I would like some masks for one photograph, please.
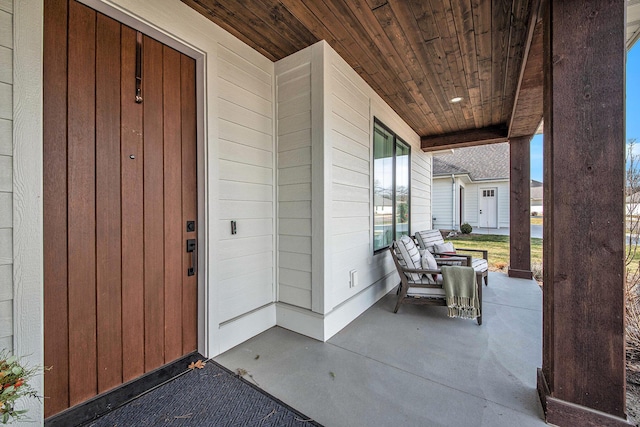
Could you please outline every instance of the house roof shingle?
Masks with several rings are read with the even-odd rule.
[[[543,183],[535,180],[531,180],[530,193],[530,198],[533,199],[537,199],[542,200],[543,198]]]
[[[470,147],[456,149],[452,154],[440,154],[433,157],[433,176],[439,176],[455,174],[468,174],[472,180],[477,181],[481,180],[502,179],[509,179],[510,173],[509,143],[494,144]]]

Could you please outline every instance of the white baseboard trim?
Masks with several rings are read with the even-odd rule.
[[[218,354],[206,356],[211,357],[216,356],[265,331],[276,325],[276,304],[270,304],[259,309],[231,321],[220,326],[217,334],[218,344]]]
[[[329,313],[325,316],[324,329],[324,341],[326,341],[336,334],[363,313],[385,295],[398,284],[397,274],[395,271],[388,275],[355,296],[336,307]]]
[[[338,306],[324,316],[309,310],[282,303],[278,303],[276,307],[276,322],[278,326],[324,342],[340,331],[375,303],[397,285],[397,277],[395,271]]]
[[[278,303],[276,307],[276,322],[278,326],[315,339],[320,341],[324,341],[324,316],[315,312],[284,303]]]

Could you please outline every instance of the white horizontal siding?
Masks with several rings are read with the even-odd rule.
[[[410,208],[411,235],[418,231],[432,229],[432,209],[431,202],[432,188],[431,165],[431,156],[427,156],[420,150],[413,148],[411,159],[411,203]]]
[[[13,0],[2,0],[0,7],[0,350],[13,351],[13,260],[13,159],[12,122],[13,114],[13,103],[12,99],[13,85]]]
[[[272,169],[273,165],[273,153],[269,150],[260,149],[238,143],[221,140],[219,146],[219,157],[220,159],[252,166],[256,166],[269,169]]]
[[[311,243],[311,238],[312,237],[308,236],[279,235],[279,249],[285,252],[294,253],[312,254]]]
[[[331,259],[324,262],[330,262],[329,276],[324,279],[331,306],[335,307],[374,284],[382,281],[395,270],[387,251],[373,256],[372,215],[373,210],[372,195],[372,139],[373,117],[377,118],[411,146],[411,224],[413,230],[431,228],[431,156],[421,152],[419,137],[334,51],[329,50],[330,63],[324,97],[329,106],[324,110],[330,112],[325,129],[328,134],[323,142],[331,146],[331,162],[325,165],[331,176],[330,201],[330,227],[331,232],[329,252]],[[350,286],[349,273],[352,269],[358,271],[359,283],[355,288]]]
[[[7,10],[0,10],[0,46],[4,46],[13,49],[13,17],[11,12]]]
[[[219,240],[214,249],[215,256],[220,260],[215,276],[218,281],[218,322],[222,323],[243,315],[274,301],[274,212],[275,208],[274,191],[274,172],[275,156],[273,139],[274,119],[272,75],[222,43],[218,43],[217,60],[218,133],[217,160],[217,171],[219,182],[218,200],[212,208],[219,220]],[[231,235],[230,221],[237,221],[237,234]]]
[[[223,219],[218,221],[217,228],[220,235],[220,243],[226,239],[240,239],[245,237],[266,236],[273,236],[274,230],[273,223],[274,225],[273,218],[261,218],[253,219],[249,218],[237,222],[237,234],[233,235],[231,233],[230,224],[229,220]]]
[[[13,52],[12,49],[4,46],[0,46],[0,82],[12,84],[13,80],[12,70],[13,66],[13,61],[12,56]]]
[[[453,213],[452,208],[452,186],[451,179],[447,178],[448,179],[438,179],[433,181],[433,194],[432,203],[433,219],[433,229],[450,229],[452,226],[452,217]]]
[[[0,82],[0,119],[12,120],[12,85],[7,83]]]
[[[13,324],[13,308],[11,299],[6,301],[0,301],[0,338],[7,338],[12,336]]]
[[[0,119],[0,155],[12,155],[12,120]]]
[[[312,189],[311,166],[312,160],[311,137],[311,68],[310,57],[303,52],[298,60],[284,60],[276,65],[276,78],[278,129],[277,147],[278,183],[278,297],[279,301],[306,309],[311,309],[312,233]]]
[[[238,259],[245,258],[268,253],[272,250],[273,244],[272,234],[258,235],[250,236],[246,231],[239,237],[235,237],[232,239],[221,240],[219,244],[216,248],[216,256],[219,260]]]
[[[271,265],[269,268],[248,272],[241,276],[220,280],[219,300],[218,306],[221,319],[229,320],[237,317],[269,303],[273,297],[273,271]],[[255,259],[261,258],[259,257],[252,257]]]
[[[271,133],[263,133],[247,127],[245,125],[232,122],[221,118],[219,121],[219,138],[222,140],[236,142],[240,144],[251,146],[257,148],[262,148],[270,146],[272,143],[272,137]]]
[[[219,162],[219,176],[222,181],[226,181],[245,182],[259,184],[265,184],[269,185],[273,184],[273,168],[245,164],[243,159],[238,158],[234,160],[227,160],[221,159]],[[221,186],[225,184],[222,182]]]
[[[465,204],[464,209],[465,217],[465,221],[474,227],[479,227],[479,193],[482,188],[497,188],[497,223],[499,228],[509,227],[510,215],[509,207],[510,197],[510,186],[508,181],[500,182],[476,182],[465,185]]]
[[[325,102],[329,103],[328,109],[331,113],[328,119],[329,136],[324,142],[331,146],[332,175],[331,180],[331,241],[327,242],[332,257],[331,276],[324,279],[331,282],[331,300],[334,307],[350,296],[355,294],[370,284],[367,274],[367,260],[369,256],[372,210],[370,201],[371,197],[370,177],[371,165],[370,137],[372,124],[370,118],[369,96],[360,86],[359,77],[349,69],[345,69],[341,58],[334,54],[331,58],[328,83],[329,93],[325,93]],[[356,288],[350,287],[350,270],[360,270],[359,279],[364,286]]]
[[[13,13],[13,0],[0,0],[0,10],[10,13]]]
[[[497,184],[498,192],[498,227],[502,228],[509,227],[510,223],[510,187],[509,182],[501,182]]]
[[[465,221],[474,227],[478,227],[479,215],[479,203],[478,184],[467,184],[465,187],[465,204],[464,208],[465,214]]]

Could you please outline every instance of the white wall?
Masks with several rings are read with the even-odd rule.
[[[509,205],[510,197],[510,186],[508,181],[488,181],[484,182],[467,184],[465,187],[465,219],[473,227],[478,227],[479,215],[479,206],[480,192],[482,188],[497,188],[497,223],[499,228],[505,228],[509,227],[510,217]]]
[[[498,193],[498,227],[501,228],[510,227],[510,185],[508,181],[504,181],[497,183]]]
[[[330,266],[331,275],[325,281],[325,287],[329,283],[329,288],[325,290],[331,309],[378,279],[380,274],[366,262],[372,256],[371,249],[372,232],[370,223],[372,213],[370,175],[372,151],[370,145],[373,123],[370,117],[370,95],[355,74],[333,50],[328,50],[328,72],[325,102],[328,106],[326,145],[331,149],[330,157],[331,162],[326,164],[329,186],[325,191],[330,191],[330,205],[329,216],[326,220],[330,233],[329,241],[325,242],[331,259],[327,261]],[[350,287],[349,278],[349,270],[358,270],[360,284],[356,287]]]
[[[218,144],[219,196],[216,203],[219,223],[212,225],[220,235],[214,257],[220,262],[217,271],[212,272],[212,283],[218,290],[218,321],[222,323],[273,302],[274,298],[274,266],[275,262],[274,239],[274,175],[272,70],[253,63],[252,56],[230,44],[219,41],[217,52],[218,78]],[[231,235],[231,220],[237,223],[237,234]]]
[[[280,246],[280,303],[277,310],[278,324],[324,341],[337,332],[396,285],[396,271],[387,251],[373,256],[372,150],[374,117],[381,121],[411,146],[411,224],[413,229],[431,228],[431,156],[421,151],[419,137],[360,77],[326,42],[320,42],[275,64],[279,107],[287,112],[279,112],[278,151],[279,192],[287,191],[279,196]],[[302,179],[294,194],[287,188],[293,185],[281,177],[296,172]],[[297,224],[295,241],[290,241],[289,224]],[[358,284],[352,287],[349,272],[357,270]],[[287,261],[297,251],[298,266]],[[307,97],[308,73],[311,74],[310,101]],[[311,168],[311,187],[306,183],[309,164]],[[311,307],[307,295],[309,278],[311,282]],[[306,253],[311,244],[310,271]],[[311,230],[306,227],[310,208]],[[295,288],[297,299],[293,297],[291,288]]]
[[[465,190],[465,218],[468,223],[474,227],[478,227],[479,215],[479,194],[478,185],[470,183],[466,185]]]
[[[312,308],[312,201],[311,174],[312,164],[311,139],[311,48],[308,48],[276,63],[277,128],[278,200],[278,280],[279,301],[309,310]]]
[[[433,227],[436,229],[452,229],[452,218],[453,214],[452,201],[453,194],[452,187],[452,181],[450,177],[442,178],[433,179],[433,195],[432,199],[433,207],[433,217],[436,218],[433,222]],[[469,191],[467,186],[465,193],[465,197],[468,197],[467,192]],[[468,220],[468,216],[464,218]]]
[[[334,50],[329,48],[327,52],[329,60],[327,85],[325,89],[325,101],[328,105],[326,145],[331,147],[331,166],[330,189],[331,210],[328,220],[331,239],[328,250],[330,258],[330,287],[325,292],[333,309],[362,293],[369,287],[381,286],[395,279],[396,272],[389,253],[385,251],[373,256],[373,167],[372,163],[373,143],[373,122],[375,117],[411,146],[411,225],[412,231],[431,227],[431,156],[420,149],[420,138],[362,79]],[[351,270],[357,270],[359,282],[355,287],[350,287],[349,274]]]
[[[0,0],[0,7],[0,350],[13,351],[13,245],[12,236],[13,230],[13,150],[12,136],[13,116],[12,101],[13,85],[13,0]]]
[[[510,189],[508,181],[496,181],[461,183],[460,178],[456,178],[455,209],[455,213],[456,217],[455,222],[457,228],[460,224],[459,212],[460,186],[464,184],[464,222],[469,223],[473,227],[478,227],[479,215],[479,202],[480,192],[482,188],[497,188],[497,223],[499,228],[504,228],[509,227],[510,216],[509,205],[509,193]],[[439,177],[433,179],[433,215],[436,219],[433,226],[434,228],[443,229],[451,229],[453,212],[452,207],[452,183],[450,177]]]

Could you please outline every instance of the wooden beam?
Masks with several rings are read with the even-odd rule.
[[[508,273],[510,277],[529,279],[533,277],[531,268],[530,194],[530,144],[531,136],[510,139],[510,248],[510,263]]]
[[[533,0],[532,4],[524,49],[523,58],[512,109],[509,128],[509,137],[517,137],[531,135],[536,131],[520,129],[522,127],[532,127],[531,122],[537,119],[538,125],[542,117],[542,48],[542,23],[540,13],[540,0]],[[536,93],[530,93],[531,80],[537,76]],[[535,116],[528,119],[522,116]],[[514,124],[517,129],[514,133]],[[527,123],[523,126],[523,120]]]
[[[605,8],[600,0],[567,1],[550,0],[545,3],[544,30],[544,203],[543,377],[539,383],[548,423],[561,426],[627,426],[625,388],[625,268],[624,264],[625,98],[625,50],[624,29],[625,2],[610,2]],[[606,424],[598,414],[607,414]]]
[[[483,128],[457,132],[435,136],[423,136],[421,139],[421,149],[426,152],[455,148],[459,148],[496,143],[507,142],[507,128],[503,125],[493,126]]]
[[[518,88],[511,117],[509,129],[509,137],[514,137],[527,136],[535,133],[541,121],[543,113],[543,72],[542,68],[543,56],[542,42],[543,28],[542,22],[538,22],[534,28],[533,37],[531,48],[528,53],[528,57]]]

